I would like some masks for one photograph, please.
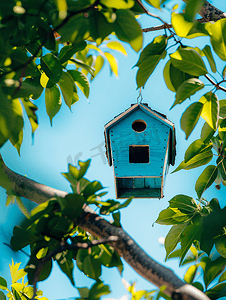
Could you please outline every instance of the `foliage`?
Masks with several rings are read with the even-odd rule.
[[[226,292],[225,285],[226,287],[225,279],[226,281],[225,273],[226,275],[225,264],[226,264],[225,257],[220,256],[215,253],[209,256],[203,251],[202,251],[193,245],[190,249],[183,262],[182,265],[187,265],[189,266],[184,276],[184,280],[188,283],[193,285],[200,290],[205,292],[206,295],[212,299],[218,299],[226,296]],[[178,248],[169,255],[167,259],[171,259],[180,257],[181,250],[182,249]]]
[[[69,194],[64,198],[53,198],[32,210],[30,218],[25,221],[21,226],[15,226],[11,240],[11,245],[14,251],[18,251],[29,245],[31,254],[25,270],[28,274],[28,278],[29,284],[33,284],[34,280],[41,281],[45,280],[50,274],[52,267],[52,260],[56,261],[61,269],[68,277],[73,285],[75,285],[73,275],[74,261],[80,270],[89,277],[98,281],[101,274],[101,270],[102,266],[111,268],[116,266],[121,274],[123,266],[119,256],[111,246],[102,244],[96,245],[94,242],[95,238],[87,233],[76,225],[76,220],[83,217],[83,208],[85,204],[95,204],[99,209],[101,214],[108,214],[112,213],[115,220],[114,225],[120,227],[120,215],[119,210],[125,207],[130,203],[132,199],[128,199],[122,204],[114,200],[102,201],[101,198],[107,192],[100,192],[103,188],[99,181],[88,181],[84,176],[89,166],[90,161],[83,162],[79,161],[79,168],[69,165],[69,172],[63,174],[71,184],[73,193]]]
[[[9,300],[19,299],[24,300],[30,299],[32,297],[34,289],[30,284],[29,286],[27,281],[26,283],[25,280],[26,273],[24,269],[19,269],[20,265],[20,263],[14,264],[14,262],[12,259],[12,263],[10,266],[9,264],[11,277],[12,279],[11,290],[7,287],[7,283],[5,279],[2,277],[0,277],[0,289],[7,292],[7,294],[5,297],[5,295],[1,290],[0,293],[0,299],[5,300],[7,296]],[[49,300],[45,297],[42,297],[42,291],[36,291],[36,295],[35,299],[45,300]]]
[[[166,258],[178,257],[181,264],[192,262],[185,276],[185,281],[193,284],[202,289],[214,300],[225,295],[225,260],[226,256],[225,227],[225,208],[221,208],[216,198],[208,202],[202,198],[203,193],[216,181],[218,187],[226,182],[226,99],[218,99],[218,90],[225,91],[226,66],[221,63],[226,61],[226,19],[203,23],[196,20],[196,16],[204,2],[188,0],[184,12],[176,12],[177,8],[172,8],[171,15],[172,28],[157,15],[147,14],[160,20],[164,25],[164,34],[157,35],[141,52],[135,65],[138,69],[136,77],[137,88],[143,88],[160,62],[165,64],[163,74],[166,85],[176,95],[171,108],[199,95],[199,99],[190,103],[181,116],[181,128],[188,140],[201,117],[204,121],[199,139],[193,141],[185,152],[184,159],[174,171],[187,170],[207,165],[197,180],[195,188],[198,198],[198,203],[191,197],[184,195],[177,195],[170,200],[169,207],[161,212],[156,223],[172,226],[166,238]],[[105,63],[109,65],[111,73],[118,77],[118,66],[114,55],[115,51],[127,55],[121,41],[127,43],[138,53],[142,48],[143,32],[136,16],[148,13],[142,1],[128,0],[111,1],[107,0],[51,0],[21,1],[9,0],[0,2],[0,148],[9,140],[19,153],[23,140],[24,118],[28,117],[33,135],[38,127],[35,100],[44,94],[46,111],[52,125],[53,119],[60,110],[63,101],[70,109],[79,99],[82,92],[88,99],[90,91],[90,83],[100,71]],[[28,280],[31,285],[37,277],[40,282],[48,277],[52,268],[52,259],[56,260],[60,268],[74,285],[73,270],[75,261],[79,269],[89,277],[96,280],[91,289],[79,288],[81,299],[99,299],[100,295],[108,294],[109,288],[99,280],[102,266],[123,268],[120,258],[111,246],[99,242],[93,237],[76,226],[76,220],[84,217],[84,205],[96,205],[100,214],[112,214],[115,226],[120,226],[120,210],[128,205],[132,199],[128,199],[123,204],[112,199],[104,201],[100,198],[106,194],[100,182],[87,180],[84,176],[89,165],[89,161],[79,163],[79,169],[69,164],[69,172],[62,175],[71,183],[72,193],[63,198],[55,198],[35,208],[29,215],[18,195],[8,190],[7,205],[16,201],[21,209],[28,218],[22,225],[14,228],[11,244],[15,252],[30,245],[31,255],[25,270],[28,274]],[[0,279],[0,287],[10,293],[8,297],[26,299],[25,293],[33,293],[32,287],[16,282],[24,276],[24,270],[17,271],[19,266],[13,263],[10,269],[17,274],[10,291],[4,278]],[[190,39],[208,37],[211,41],[201,49],[190,45]],[[129,289],[133,299],[141,298],[152,299],[152,295],[145,291],[135,291],[133,284]],[[163,7],[164,0],[145,0],[146,4],[157,10]],[[199,266],[203,269],[205,288],[201,283],[194,282]],[[211,255],[214,247],[220,256],[214,259]],[[163,287],[155,298],[165,297]],[[0,298],[5,299],[4,295],[0,292]],[[187,254],[190,248],[193,256]],[[181,248],[176,250],[180,242]]]

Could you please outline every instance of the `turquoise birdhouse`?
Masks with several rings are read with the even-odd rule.
[[[116,192],[116,198],[126,198],[132,196],[136,198],[162,198],[165,179],[170,164],[174,165],[176,152],[175,147],[175,131],[174,124],[167,119],[166,116],[153,110],[146,104],[134,104],[127,110],[116,117],[105,125],[105,133],[106,153],[109,165],[113,166]]]

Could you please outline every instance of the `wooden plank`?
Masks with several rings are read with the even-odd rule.
[[[161,198],[161,189],[155,188],[157,189],[119,189],[118,194],[118,198],[127,198],[131,196],[132,196],[135,198]]]
[[[144,188],[144,178],[134,178],[134,189],[141,188],[141,189]]]

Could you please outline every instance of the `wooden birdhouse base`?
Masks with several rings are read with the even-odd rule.
[[[162,193],[161,184],[160,178],[116,178],[116,197],[119,198],[127,198],[131,196],[135,198],[161,198],[163,197]],[[160,188],[158,185],[158,181],[160,181]]]

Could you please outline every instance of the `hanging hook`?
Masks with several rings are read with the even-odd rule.
[[[137,103],[141,103],[143,99],[141,89],[140,87],[138,98],[137,96]],[[140,98],[140,102],[139,100]]]

